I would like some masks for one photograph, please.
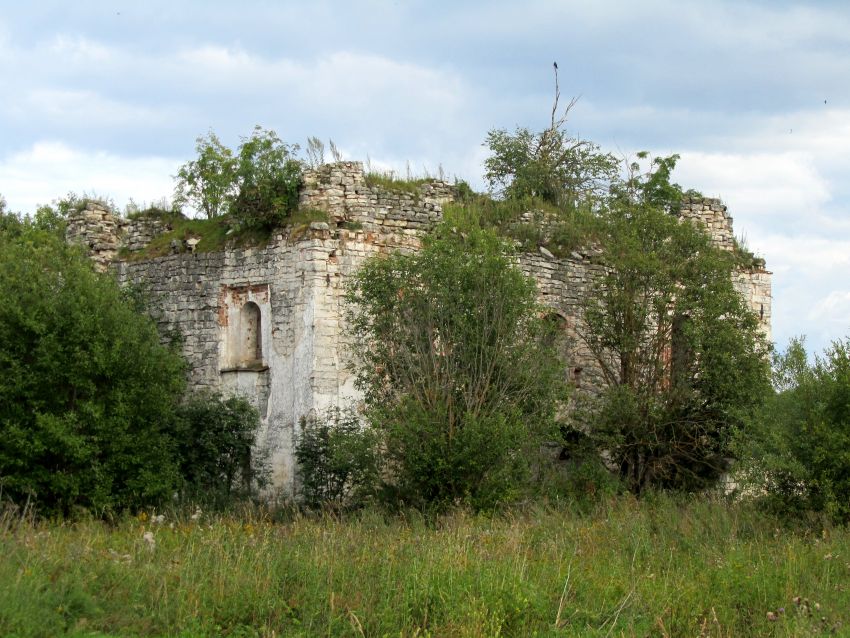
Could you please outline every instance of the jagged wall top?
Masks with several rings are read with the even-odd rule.
[[[719,199],[696,196],[683,198],[679,213],[680,217],[701,224],[708,233],[714,243],[723,250],[733,251],[734,247],[733,218],[727,213],[727,208]]]
[[[416,193],[396,191],[369,185],[362,162],[349,161],[329,164],[305,171],[300,203],[302,208],[314,208],[326,211],[335,223],[353,222],[361,224],[365,230],[373,231],[381,227],[394,227],[414,232],[427,229],[442,218],[442,204],[455,200],[456,190],[452,185],[439,181],[427,182],[420,185]]]
[[[126,221],[116,215],[104,204],[94,200],[86,201],[84,209],[69,216],[66,231],[66,240],[70,243],[79,245],[86,249],[98,270],[105,271],[110,263],[115,260],[122,245],[125,232]]]

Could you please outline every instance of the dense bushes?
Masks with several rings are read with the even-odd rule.
[[[220,508],[227,506],[235,501],[256,496],[259,491],[267,485],[269,470],[265,456],[253,447],[259,421],[259,413],[246,399],[239,397],[227,397],[214,393],[205,393],[191,397],[178,407],[175,433],[176,455],[179,466],[181,496],[183,500]]]
[[[184,363],[177,353],[164,345],[153,321],[142,313],[138,291],[121,290],[112,276],[96,273],[80,250],[67,246],[58,235],[55,220],[42,216],[34,221],[0,213],[0,370],[0,479],[2,497],[20,503],[31,501],[41,513],[67,513],[79,507],[101,512],[161,504],[177,493],[220,506],[243,494],[262,477],[261,467],[249,455],[259,417],[246,401],[215,396],[197,397],[180,406],[184,388]]]
[[[324,416],[301,419],[301,432],[295,447],[295,455],[300,471],[300,492],[301,502],[309,507],[329,506],[334,507],[361,505],[374,495],[378,480],[378,441],[376,431],[364,425],[354,411],[332,408]]]
[[[756,422],[756,429],[741,441],[741,456],[745,463],[741,476],[748,493],[762,495],[769,506],[787,513],[797,513],[807,510],[824,513],[836,521],[850,522],[850,340],[836,342],[813,363],[809,363],[802,341],[794,339],[785,352],[774,358],[774,384],[777,390]]]
[[[178,480],[171,436],[175,408],[184,386],[182,359],[162,344],[154,322],[140,314],[112,278],[94,272],[89,259],[54,235],[25,222],[18,225],[16,232],[0,233],[0,367],[4,372],[0,377],[0,472],[4,496],[20,501],[33,497],[44,511],[66,512],[76,505],[98,510],[142,506],[169,497]]]
[[[366,417],[380,436],[383,494],[392,501],[415,505],[444,505],[461,500],[483,509],[516,497],[543,440],[554,436],[556,408],[565,391],[563,370],[546,337],[549,326],[541,317],[534,284],[511,261],[505,245],[492,233],[472,226],[461,229],[446,224],[436,229],[419,253],[370,259],[355,277],[348,292],[350,326],[356,357],[358,386],[365,392]]]

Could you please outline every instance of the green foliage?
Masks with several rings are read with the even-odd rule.
[[[535,197],[560,207],[568,208],[580,203],[591,201],[604,193],[610,180],[616,175],[617,161],[612,155],[601,152],[598,146],[590,142],[571,137],[557,121],[548,128],[537,133],[523,127],[517,128],[513,134],[503,129],[490,131],[485,142],[491,154],[485,161],[485,177],[491,189],[508,199]]]
[[[88,259],[62,242],[53,231],[40,229],[37,222],[22,222],[18,233],[0,233],[0,367],[5,371],[0,380],[0,471],[3,495],[21,503],[32,496],[42,512],[66,512],[79,505],[100,511],[140,507],[171,495],[179,473],[173,458],[170,435],[176,402],[183,387],[183,365],[180,358],[162,345],[154,322],[138,314],[112,277],[95,273]]]
[[[679,185],[670,181],[674,169],[680,157],[678,154],[662,157],[651,158],[648,152],[642,151],[637,154],[637,160],[650,160],[644,169],[639,161],[632,161],[628,167],[628,174],[624,179],[614,181],[612,185],[613,198],[623,204],[632,204],[659,209],[669,214],[677,213],[685,194]],[[688,191],[689,195],[701,196],[695,191]]]
[[[490,130],[485,143],[491,154],[484,162],[486,179],[491,189],[507,199],[539,198],[564,210],[583,205],[591,205],[607,191],[609,185],[616,176],[618,163],[613,155],[602,152],[597,145],[571,136],[565,128],[569,112],[578,100],[574,99],[559,114],[559,93],[557,66],[555,72],[555,95],[549,127],[536,133],[525,127],[518,127],[512,135],[503,129]]]
[[[296,442],[295,455],[299,469],[302,502],[309,507],[341,507],[362,505],[373,495],[378,482],[378,437],[374,430],[362,424],[356,413],[332,408],[321,418],[301,419],[301,433]]]
[[[367,510],[352,516],[298,516],[281,523],[261,514],[202,517],[198,521],[168,512],[162,524],[123,516],[109,525],[88,519],[66,526],[0,516],[0,635],[33,638],[60,636],[182,636],[196,638],[228,636],[550,636],[684,636],[721,638],[841,636],[850,622],[849,569],[844,558],[850,554],[850,531],[845,527],[805,528],[762,513],[747,504],[727,504],[710,499],[672,499],[661,496],[636,501],[629,497],[606,500],[585,514],[566,506],[548,509],[534,506],[490,518],[458,510],[432,519],[410,511],[395,518]],[[155,546],[142,539],[149,532]]]
[[[239,148],[236,175],[239,189],[231,207],[231,214],[240,225],[250,228],[273,228],[281,224],[291,212],[297,209],[302,170],[300,162],[293,157],[293,153],[298,148],[283,143],[275,132],[256,127],[251,136],[243,139]]]
[[[460,230],[445,224],[437,228],[420,253],[368,260],[348,288],[349,320],[358,363],[357,384],[365,393],[369,417],[381,435],[389,489],[403,502],[419,505],[448,503],[464,498],[477,507],[487,507],[514,496],[542,438],[551,436],[556,402],[562,395],[560,364],[543,337],[547,327],[539,316],[534,283],[512,264],[503,244],[493,232],[471,227]]]
[[[747,460],[742,478],[750,493],[766,492],[766,503],[784,513],[798,514],[807,510],[824,513],[837,522],[850,522],[850,340],[836,342],[812,364],[808,362],[803,340],[791,340],[786,352],[775,356],[773,378],[776,391],[757,421],[756,434],[742,441],[741,456]]]
[[[114,205],[109,199],[86,195],[80,196],[70,191],[66,197],[54,201],[52,205],[42,205],[38,207],[33,215],[29,216],[5,211],[6,203],[0,195],[0,233],[14,234],[18,236],[27,229],[47,232],[60,239],[64,239],[68,216],[74,213],[82,211],[90,201],[95,201],[109,208],[114,210]]]
[[[754,315],[732,287],[730,258],[714,247],[702,232],[657,208],[636,204],[616,205],[602,215],[601,245],[606,261],[606,273],[595,282],[583,305],[587,328],[581,336],[601,369],[603,391],[584,406],[582,420],[603,451],[607,450],[629,488],[637,494],[650,485],[698,490],[712,483],[725,470],[731,435],[748,421],[767,393],[767,348]]]
[[[274,131],[265,130],[257,126],[249,138],[244,138],[236,152],[224,146],[212,132],[197,139],[196,150],[199,157],[181,166],[176,176],[175,203],[179,206],[188,204],[211,219],[227,214],[241,227],[252,229],[268,229],[279,225],[297,206],[302,171],[301,164],[293,155],[298,146],[284,144]]]
[[[197,159],[188,162],[180,167],[176,176],[177,183],[174,201],[179,206],[188,205],[201,212],[209,219],[215,218],[228,212],[238,190],[237,177],[238,162],[231,149],[222,144],[216,135],[211,130],[206,137],[198,137],[196,141]]]
[[[499,200],[483,195],[452,204],[446,204],[443,209],[444,219],[456,224],[471,225],[493,230],[501,236],[515,241],[519,249],[528,252],[535,252],[539,246],[544,246],[558,257],[568,256],[572,251],[591,245],[596,236],[597,224],[596,215],[585,206],[568,209],[560,209],[541,199],[529,198],[519,198]]]
[[[178,410],[179,423],[175,436],[182,480],[181,495],[184,501],[220,508],[229,506],[239,500],[254,496],[267,485],[269,472],[264,455],[252,450],[260,421],[258,412],[246,399],[239,397],[224,398],[219,394],[200,394],[190,398]]]

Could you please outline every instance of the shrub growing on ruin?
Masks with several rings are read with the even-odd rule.
[[[310,508],[325,507],[354,507],[365,504],[374,494],[378,483],[378,459],[379,443],[376,431],[364,424],[354,411],[331,408],[323,417],[301,419],[300,433],[295,446],[295,457],[298,464],[301,502]]]
[[[579,413],[580,428],[598,443],[631,491],[638,493],[650,486],[695,490],[711,484],[727,469],[733,435],[747,425],[765,397],[768,387],[767,345],[758,328],[758,319],[734,288],[731,280],[732,256],[712,246],[708,235],[641,198],[613,200],[600,216],[599,242],[605,256],[605,273],[594,282],[582,306],[586,325],[580,336],[596,360],[601,374],[599,395],[587,397]]]
[[[574,99],[561,111],[559,107],[560,94],[557,67],[555,71],[555,94],[549,126],[536,133],[525,127],[518,127],[513,134],[502,128],[489,131],[485,143],[491,154],[485,161],[485,178],[491,190],[507,199],[538,198],[552,205],[569,208],[588,204],[606,193],[609,185],[618,173],[618,162],[612,154],[602,152],[596,144],[573,136],[566,129],[568,114],[578,100]]]
[[[226,507],[240,500],[255,497],[268,482],[269,468],[265,456],[253,446],[260,423],[259,415],[255,407],[243,397],[225,397],[216,393],[201,393],[191,397],[179,407],[175,439],[181,479],[181,495],[183,500],[219,508]]]
[[[504,243],[491,232],[472,227],[460,229],[444,224],[426,239],[422,251],[415,254],[373,258],[365,263],[348,290],[349,320],[357,362],[357,383],[365,393],[368,415],[380,435],[386,495],[393,500],[419,506],[463,501],[485,508],[517,496],[533,459],[537,458],[541,440],[553,436],[556,404],[564,392],[562,367],[544,336],[548,327],[537,304],[535,284],[512,263]]]
[[[284,144],[275,132],[256,127],[250,137],[243,139],[237,154],[238,160],[236,174],[238,190],[230,211],[237,222],[246,228],[272,228],[281,224],[297,208],[302,170],[301,164],[294,156],[297,146]]]
[[[237,192],[237,166],[238,162],[231,149],[224,145],[211,130],[206,136],[199,136],[196,140],[196,148],[197,158],[182,165],[176,174],[175,204],[179,206],[188,205],[211,219],[227,213]]]
[[[65,245],[55,232],[38,228],[35,222],[21,221],[15,233],[0,232],[0,381],[0,488],[4,497],[20,502],[32,499],[42,512],[67,512],[79,505],[99,511],[141,507],[169,496],[179,481],[171,436],[176,405],[184,385],[182,359],[162,344],[154,322],[139,313],[111,276],[94,272],[91,263],[79,250]]]
[[[302,170],[301,162],[294,156],[298,146],[285,144],[274,131],[256,127],[251,135],[243,139],[236,152],[225,146],[211,131],[207,136],[198,138],[196,144],[197,158],[182,165],[176,174],[175,205],[189,205],[209,218],[230,215],[235,223],[245,228],[266,229],[280,225],[297,206]]]

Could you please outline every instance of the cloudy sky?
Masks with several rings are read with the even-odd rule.
[[[310,134],[335,141],[346,159],[370,159],[374,165],[458,175],[482,190],[483,142],[489,128],[544,127],[552,100],[552,61],[560,65],[562,94],[581,96],[568,124],[571,131],[625,157],[639,150],[682,155],[675,181],[724,200],[735,220],[736,234],[767,261],[774,274],[774,337],[781,348],[791,336],[805,334],[813,350],[850,334],[850,2],[719,1],[458,1],[220,2],[204,1],[0,2],[0,190],[13,210],[28,212],[71,191],[109,196],[122,208],[130,198],[146,203],[171,195],[176,167],[193,156],[195,138],[211,129],[233,147],[257,124],[276,130],[285,141],[303,143]]]

